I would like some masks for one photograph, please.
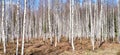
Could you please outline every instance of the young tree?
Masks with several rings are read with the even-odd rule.
[[[94,22],[95,22],[93,17],[92,8],[92,0],[89,1],[90,11],[90,28],[91,34],[90,32],[91,38],[91,42],[93,47],[93,51],[95,47],[95,41],[94,30],[95,32],[94,27]]]
[[[90,33],[89,28],[90,30],[89,25],[89,13],[88,6],[88,2],[87,1],[89,0],[85,0],[86,12],[86,18],[85,16],[86,20],[86,35],[88,39]]]
[[[10,23],[11,25],[10,29],[11,33],[11,41],[14,42],[14,9],[12,0],[10,0],[10,7],[11,15],[10,20],[11,18],[10,22],[12,23]]]
[[[6,52],[6,47],[5,36],[6,38],[4,31],[4,18],[5,14],[4,11],[5,13],[4,8],[5,1],[3,0],[2,1],[2,24],[1,22],[2,28],[2,39],[4,51],[4,55]]]
[[[120,44],[120,0],[118,0],[117,7],[118,5],[118,16],[117,20],[118,20],[117,24],[118,28],[118,41]]]
[[[22,44],[21,55],[24,55],[24,42],[25,32],[26,28],[25,30],[26,18],[26,10],[27,4],[27,0],[24,0],[24,14],[23,23],[23,27],[22,40]]]
[[[48,23],[49,27],[48,25],[49,31],[49,36],[52,44],[52,34],[51,21],[50,11],[51,9],[51,1],[50,0],[46,0],[48,1]]]
[[[74,32],[72,31],[74,31],[73,27],[74,19],[74,0],[70,0],[70,30],[71,42],[72,47],[73,51],[75,50],[74,43],[74,39],[73,41],[74,36]]]
[[[54,28],[55,40],[55,48],[57,45],[58,38],[59,32],[58,34],[59,30],[58,32],[59,27],[57,26],[59,26],[58,21],[59,23],[59,17],[58,10],[59,6],[58,8],[59,4],[57,3],[60,1],[58,0],[54,0],[54,20],[55,24],[54,22]]]
[[[19,10],[20,6],[19,8],[20,3],[19,5],[20,1],[21,0],[17,0],[17,13],[16,18],[17,24],[16,25],[17,29],[17,33],[15,34],[17,34],[16,38],[17,36],[17,40],[16,51],[16,55],[18,55],[18,51],[19,39]]]

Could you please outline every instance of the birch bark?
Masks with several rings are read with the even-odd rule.
[[[2,24],[1,22],[2,28],[2,39],[4,51],[4,55],[6,52],[6,45],[5,38],[4,25],[4,19],[5,13],[3,12],[5,12],[4,8],[5,2],[6,1],[2,0]]]
[[[26,10],[27,4],[27,0],[24,0],[24,14],[23,25],[23,29],[22,40],[22,44],[21,55],[24,55],[24,42],[25,32],[26,28],[25,30],[26,18]]]

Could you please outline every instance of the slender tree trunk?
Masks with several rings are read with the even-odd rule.
[[[104,20],[103,13],[104,15],[103,10],[104,12],[103,7],[103,2],[105,1],[101,0],[101,4],[100,17],[100,37],[99,35],[100,39],[100,45],[103,39],[103,33],[104,35],[103,31],[105,30],[103,30],[104,26],[103,28],[104,22],[103,23]],[[101,36],[102,36],[102,37],[101,38]]]
[[[90,17],[91,29],[91,41],[93,48],[94,51],[95,45],[94,47],[95,43],[94,32],[94,19],[92,15],[93,14],[92,11],[92,0],[90,0],[89,4],[90,6]]]
[[[86,33],[87,36],[85,37],[89,38],[89,32],[90,34],[89,29],[89,14],[88,9],[87,0],[86,1],[85,5],[86,3],[86,31],[87,35]]]
[[[117,20],[118,20],[117,24],[118,28],[118,41],[120,44],[120,0],[118,0],[118,16]]]
[[[52,32],[51,26],[51,22],[50,11],[51,8],[49,7],[51,7],[50,0],[48,0],[48,21],[49,27],[48,25],[49,29],[49,35],[51,43],[52,43],[52,37],[51,32],[52,34],[51,30]]]
[[[19,39],[19,4],[20,0],[18,0],[17,3],[17,13],[16,17],[17,23],[16,25],[17,29],[17,34],[16,32],[17,36],[16,35],[17,38],[17,42],[16,51],[16,55],[18,55],[18,51]]]
[[[23,26],[23,31],[22,40],[22,44],[21,55],[24,55],[24,41],[25,33],[25,29],[26,17],[26,10],[27,4],[27,0],[24,0],[24,5],[25,3],[24,8],[24,13]]]
[[[112,18],[111,16],[112,20],[112,37],[113,41],[112,39],[113,43],[115,40],[114,41],[115,37],[115,23],[114,25],[115,21],[114,16],[115,18],[114,13],[114,7],[112,10]]]
[[[58,25],[57,21],[58,17],[58,0],[54,0],[55,2],[54,6],[55,5],[54,9],[55,8],[54,16],[56,17],[54,17],[55,21],[54,27],[56,28],[54,28],[55,34],[55,48],[57,46],[58,36],[58,30],[57,32],[58,28],[57,23]]]
[[[6,35],[5,37],[4,26],[4,16],[5,12],[4,14],[5,9],[4,11],[4,5],[5,1],[3,0],[2,1],[2,24],[1,22],[2,28],[2,39],[4,51],[4,54],[6,54],[6,44],[5,39]]]
[[[74,52],[75,49],[74,44],[74,40],[73,39],[74,37],[73,30],[74,32],[73,27],[74,20],[73,22],[74,18],[74,0],[70,0],[70,30],[71,42],[72,48]]]
[[[14,27],[13,14],[13,7],[12,0],[10,0],[10,4],[11,12],[11,29],[10,27],[11,35],[11,41],[14,42],[14,29],[13,31]]]

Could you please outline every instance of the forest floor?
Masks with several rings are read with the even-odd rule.
[[[97,43],[94,51],[93,52],[92,47],[90,41],[91,40],[85,39],[80,40],[82,41],[78,40],[75,40],[74,43],[75,47],[75,51],[72,51],[71,45],[69,43],[65,38],[62,38],[60,44],[59,42],[55,48],[54,44],[54,42],[52,46],[50,43],[50,40],[43,41],[40,39],[33,39],[27,42],[25,42],[25,55],[120,55],[120,44],[119,44],[115,42],[114,43],[106,42],[101,45],[101,47],[96,47],[100,44]],[[15,51],[16,47],[16,43],[7,43],[7,53],[5,54],[3,54],[3,47],[1,43],[0,45],[0,55],[15,55],[16,49]],[[20,55],[21,51],[20,53],[21,49],[21,41],[19,44],[19,55]]]

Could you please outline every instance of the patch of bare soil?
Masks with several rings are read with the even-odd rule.
[[[90,40],[86,39],[81,39],[83,40],[76,39],[74,42],[75,47],[75,51],[72,51],[71,45],[67,39],[63,37],[62,37],[61,41],[58,43],[57,44],[56,48],[54,42],[54,39],[52,44],[51,44],[49,39],[44,41],[41,39],[33,39],[26,42],[25,43],[25,47],[24,54],[27,55],[120,55],[120,44],[116,43],[112,43],[106,42],[103,43],[99,49],[98,45],[99,47],[98,43],[94,44],[97,46],[95,46],[95,50],[93,52],[92,47]],[[1,43],[0,45],[0,55],[15,55],[16,51],[16,43],[12,43],[10,42],[8,43],[7,44],[7,53],[5,54],[3,54],[3,47]],[[20,55],[21,51],[21,40],[19,43],[19,55]]]

